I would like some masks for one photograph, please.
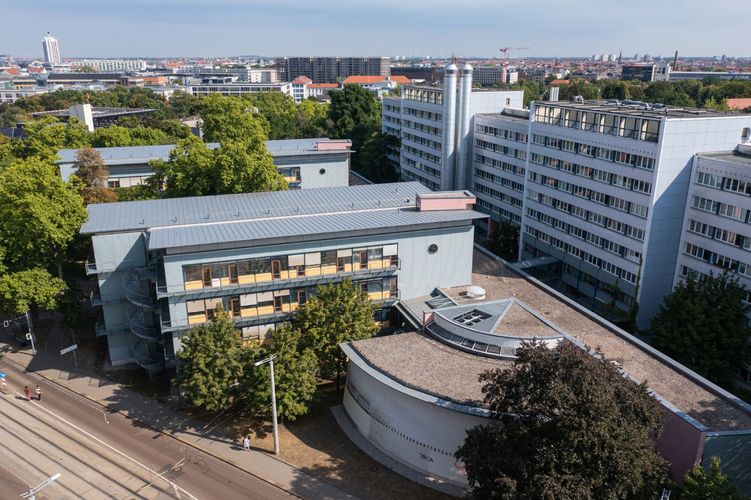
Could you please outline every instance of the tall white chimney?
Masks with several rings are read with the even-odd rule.
[[[461,67],[461,77],[459,81],[458,117],[457,122],[456,157],[455,166],[456,172],[454,189],[459,190],[468,189],[469,172],[471,143],[471,105],[473,72],[473,68],[470,64],[466,63]]]
[[[454,64],[448,64],[444,70],[443,116],[442,123],[441,190],[454,190],[454,181],[455,161],[456,95],[457,77],[458,67]]]

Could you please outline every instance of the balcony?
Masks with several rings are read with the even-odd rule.
[[[86,259],[85,264],[86,274],[88,275],[92,275],[97,273],[97,265],[93,257],[90,257]]]
[[[103,303],[100,290],[97,288],[91,290],[90,295],[90,302],[92,307],[97,307],[102,306]]]
[[[149,341],[154,341],[158,340],[161,334],[155,326],[151,326],[146,324],[143,312],[141,309],[132,309],[128,314],[128,326],[131,332],[141,339]]]
[[[228,278],[222,278],[217,286],[210,286],[204,287],[202,282],[189,282],[185,285],[167,286],[162,283],[157,283],[157,299],[175,296],[193,295],[209,297],[231,293],[242,293],[259,292],[304,286],[315,286],[342,281],[346,278],[373,278],[393,275],[401,269],[401,260],[397,259],[393,265],[388,259],[382,259],[368,264],[369,268],[352,270],[350,265],[344,270],[334,270],[334,272],[326,272],[320,267],[306,270],[304,275],[294,275],[292,270],[278,271],[277,277],[270,273],[243,275],[238,276],[238,283],[230,283]]]
[[[131,269],[126,275],[123,282],[123,286],[126,299],[132,304],[143,309],[152,309],[154,305],[154,300],[151,296],[142,293],[141,280],[150,279],[154,272],[147,269]]]

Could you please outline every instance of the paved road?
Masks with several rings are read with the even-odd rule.
[[[125,416],[111,412],[65,389],[22,372],[6,362],[0,360],[0,370],[8,375],[8,393],[0,397],[0,497],[17,498],[28,485],[36,485],[53,474],[61,473],[60,479],[43,490],[45,498],[189,498],[211,499],[256,498],[267,499],[294,498],[288,493],[235,467],[191,447],[173,438],[140,426]],[[43,388],[42,402],[28,401],[22,396],[24,384],[33,388],[37,383]]]

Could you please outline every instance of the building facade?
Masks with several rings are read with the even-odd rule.
[[[290,189],[299,189],[347,186],[350,166],[351,140],[334,140],[326,138],[312,139],[269,140],[265,144],[279,171],[287,181]],[[129,187],[141,184],[153,174],[153,169],[149,162],[153,160],[167,161],[175,145],[158,145],[154,146],[140,146],[96,148],[109,171],[108,183],[109,187]],[[67,181],[75,171],[77,149],[65,149],[58,152],[58,163],[62,178]],[[208,143],[207,146],[212,149],[220,147],[219,143]]]
[[[319,285],[350,279],[379,306],[374,316],[385,328],[393,319],[391,307],[397,299],[424,295],[437,286],[454,286],[470,278],[474,218],[485,217],[471,209],[474,199],[469,193],[432,193],[418,182],[361,186],[89,205],[89,219],[80,232],[92,238],[93,257],[87,263],[87,272],[97,276],[97,287],[92,296],[92,304],[103,308],[96,334],[107,337],[109,358],[114,366],[134,362],[152,373],[175,364],[175,355],[180,349],[180,339],[191,327],[210,321],[219,306],[227,310],[245,339],[265,340],[269,331],[313,295]]]
[[[78,68],[84,67],[93,68],[94,71],[104,73],[115,73],[139,71],[145,70],[147,66],[145,60],[131,59],[85,59],[71,62],[71,68]]]
[[[735,146],[741,138],[743,129],[751,124],[751,116],[704,111],[654,107],[641,103],[611,103],[599,101],[574,103],[545,102],[534,105],[528,119],[528,130],[525,138],[519,117],[500,114],[476,119],[474,150],[475,174],[473,189],[478,193],[480,208],[497,220],[510,220],[521,225],[520,257],[531,265],[550,265],[550,258],[559,263],[559,287],[593,309],[612,306],[625,313],[639,302],[638,327],[647,327],[663,298],[672,288],[681,239],[681,227],[688,191],[692,159],[696,152],[726,150]],[[525,161],[521,171],[520,158]]]
[[[506,81],[505,71],[503,66],[475,66],[473,73],[473,82],[488,86],[498,83],[502,83]]]
[[[691,273],[698,278],[710,275],[718,275],[728,269],[747,290],[751,290],[751,231],[748,226],[751,221],[751,143],[738,145],[734,151],[696,154],[693,160],[691,179],[675,276],[676,285]],[[751,388],[751,359],[740,372],[740,378],[747,388]]]
[[[278,81],[290,81],[301,76],[311,78],[314,83],[335,83],[342,79],[352,75],[371,75],[390,76],[390,59],[386,57],[280,57],[275,60]]]
[[[491,91],[472,88],[473,67],[466,63],[460,69],[453,63],[444,69],[444,87],[404,86],[400,98],[383,98],[382,131],[400,137],[401,143],[398,159],[395,152],[391,159],[397,164],[403,179],[416,180],[433,189],[467,189],[471,184],[467,166],[471,158],[472,140],[472,122],[475,114],[499,112],[506,107],[521,108],[523,101],[523,91]]]
[[[227,96],[239,96],[262,92],[281,92],[286,94],[292,96],[292,84],[287,81],[276,83],[225,82],[192,84],[187,87],[189,92],[193,95],[198,97],[210,95],[214,93],[218,93]]]
[[[62,60],[60,55],[59,44],[57,39],[50,34],[50,32],[46,32],[48,33],[43,37],[42,43],[45,62],[50,65],[57,64],[61,64]]]

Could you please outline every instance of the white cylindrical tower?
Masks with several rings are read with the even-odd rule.
[[[469,189],[468,181],[471,177],[469,173],[470,163],[471,137],[471,103],[473,72],[473,68],[470,64],[466,63],[461,67],[461,72],[458,107],[457,134],[456,142],[455,179],[454,189],[460,190]]]
[[[456,90],[458,67],[454,64],[448,64],[444,70],[443,108],[442,127],[441,178],[441,190],[452,190],[454,185],[455,159],[456,119]]]

